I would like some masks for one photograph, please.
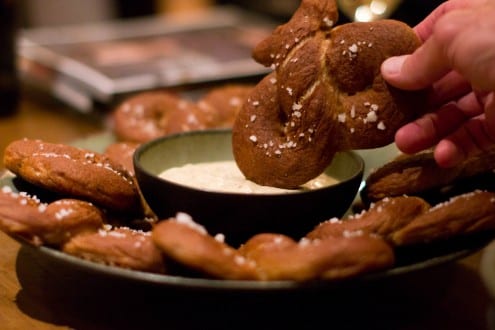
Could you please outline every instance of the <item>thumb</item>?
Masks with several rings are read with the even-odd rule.
[[[410,90],[419,90],[430,86],[436,81],[450,71],[450,69],[442,51],[431,37],[412,54],[388,58],[382,64],[381,69],[381,73],[385,80],[393,86],[401,89]]]

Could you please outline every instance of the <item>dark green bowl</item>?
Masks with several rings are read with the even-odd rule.
[[[163,179],[158,176],[165,169],[193,163],[227,160],[233,160],[230,130],[208,130],[183,133],[164,137],[142,144],[134,153],[134,165],[137,181],[144,198],[150,207],[160,219],[172,217],[178,212],[184,212],[192,216],[195,222],[204,225],[211,235],[220,233],[224,234],[227,242],[233,245],[239,245],[255,234],[263,232],[283,233],[297,239],[303,236],[320,222],[333,217],[341,217],[351,205],[358,191],[364,171],[364,160],[353,151],[338,153],[325,172],[340,181],[338,184],[309,191],[275,194],[258,194],[214,192],[197,189],[179,184]]]

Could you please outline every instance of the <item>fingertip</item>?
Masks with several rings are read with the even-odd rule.
[[[431,146],[423,140],[422,136],[424,135],[422,128],[413,122],[405,125],[396,131],[394,140],[396,145],[399,150],[407,154],[413,154]]]
[[[400,77],[401,72],[403,64],[407,55],[403,55],[401,56],[397,56],[391,57],[387,59],[382,63],[381,68],[381,73],[384,78],[392,84],[397,81]]]
[[[441,167],[446,168],[450,168],[455,166],[462,162],[466,157],[465,153],[455,144],[451,141],[447,140],[441,140],[435,148],[434,153],[434,157],[437,163]]]

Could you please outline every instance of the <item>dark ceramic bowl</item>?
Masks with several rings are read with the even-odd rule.
[[[262,232],[282,233],[297,239],[303,236],[321,221],[334,217],[341,217],[351,205],[356,196],[363,176],[364,161],[356,152],[344,152],[337,154],[332,163],[324,172],[339,180],[337,184],[317,189],[287,193],[271,194],[231,193],[202,190],[179,184],[160,178],[159,174],[168,168],[197,163],[227,160],[233,160],[230,130],[211,130],[184,133],[164,137],[142,144],[134,153],[134,165],[137,181],[144,198],[150,207],[160,219],[172,217],[178,212],[184,212],[191,215],[195,222],[202,224],[213,235],[220,233],[225,235],[226,242],[237,245],[245,241],[255,234]]]

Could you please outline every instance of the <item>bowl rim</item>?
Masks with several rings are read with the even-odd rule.
[[[146,174],[147,176],[152,177],[171,186],[186,190],[220,196],[261,196],[264,198],[277,198],[290,196],[305,195],[324,191],[328,189],[334,189],[344,185],[358,178],[361,180],[364,174],[365,162],[362,156],[354,150],[348,150],[337,152],[350,155],[357,165],[357,170],[345,179],[334,184],[314,189],[302,190],[296,190],[288,192],[274,193],[251,193],[227,191],[219,191],[197,188],[190,185],[181,184],[161,177],[156,174],[151,172],[144,167],[141,162],[141,156],[150,149],[166,140],[179,139],[184,136],[218,134],[231,134],[232,129],[226,128],[197,130],[175,133],[159,137],[143,143],[138,146],[133,155],[133,165],[136,173],[139,171]],[[330,162],[324,171],[333,164]],[[139,180],[137,175],[136,180],[139,186]],[[360,190],[358,186],[356,193]]]

